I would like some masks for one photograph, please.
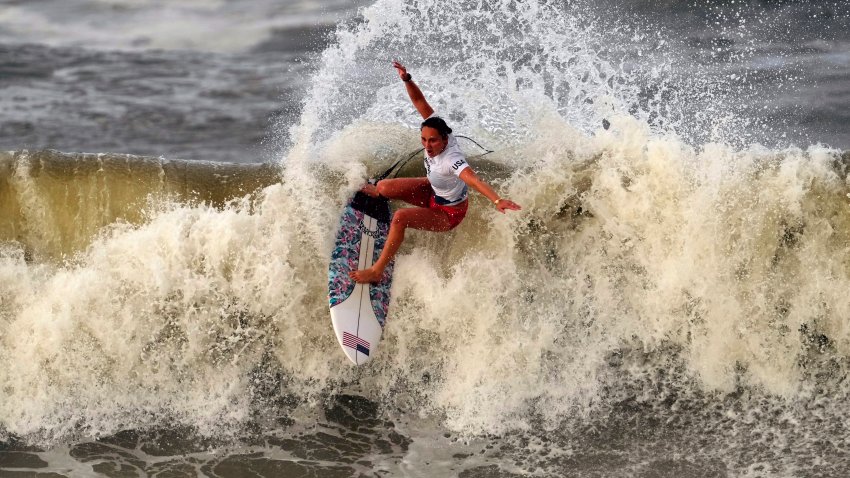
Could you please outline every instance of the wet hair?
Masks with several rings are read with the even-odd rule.
[[[446,123],[443,119],[437,116],[432,116],[427,119],[421,123],[420,130],[425,127],[430,127],[436,129],[443,139],[447,138],[448,134],[452,133],[452,130]]]

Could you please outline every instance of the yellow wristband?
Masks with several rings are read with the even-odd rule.
[[[498,202],[502,200],[502,198],[499,198],[493,201],[494,205],[498,205]]]

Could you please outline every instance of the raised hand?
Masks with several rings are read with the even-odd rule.
[[[397,69],[399,76],[402,80],[406,79],[408,74],[406,68],[402,64],[397,61],[393,61],[392,66]]]

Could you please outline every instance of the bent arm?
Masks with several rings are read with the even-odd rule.
[[[521,206],[508,199],[501,198],[488,184],[477,176],[471,167],[467,167],[459,174],[459,178],[464,181],[467,185],[471,187],[483,195],[494,204],[502,214],[507,210],[520,210]]]
[[[434,111],[427,101],[419,88],[408,75],[406,68],[398,62],[393,62],[393,66],[397,69],[400,77],[404,82],[407,93],[413,104],[422,117],[426,119],[433,114]]]

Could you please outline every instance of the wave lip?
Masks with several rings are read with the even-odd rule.
[[[0,152],[0,242],[18,242],[33,257],[56,258],[83,250],[103,227],[118,221],[138,224],[143,221],[151,201],[165,199],[181,202],[205,203],[219,208],[234,199],[249,195],[280,180],[278,166],[266,163],[242,164],[168,159],[109,153],[65,153],[53,150]]]

